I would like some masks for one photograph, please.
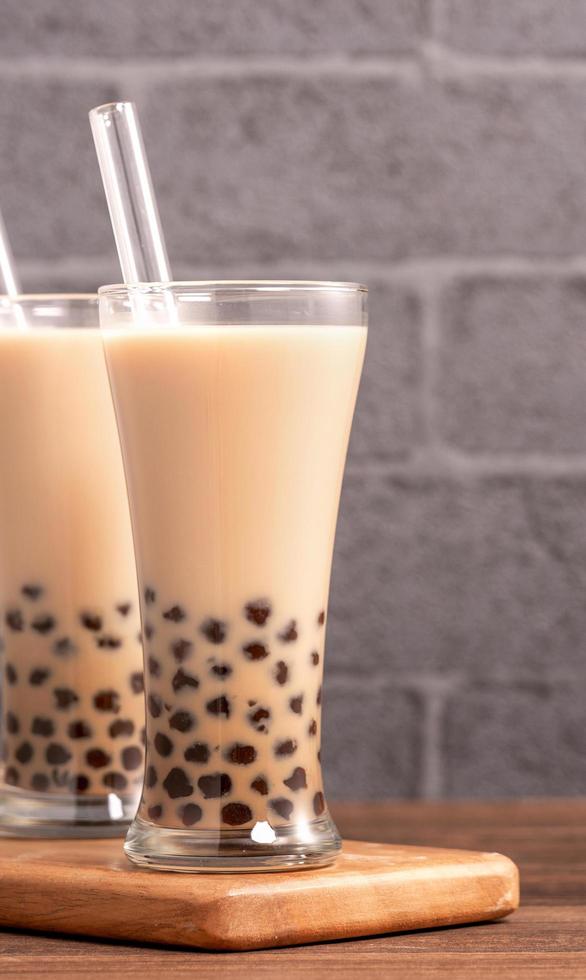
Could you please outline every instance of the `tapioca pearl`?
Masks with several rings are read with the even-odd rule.
[[[147,766],[145,777],[145,786],[150,789],[156,785],[158,781],[158,774],[156,768],[151,764]]]
[[[281,642],[288,643],[296,641],[298,637],[298,633],[296,620],[292,620],[278,633],[278,637]]]
[[[100,632],[102,628],[103,622],[102,616],[97,613],[89,611],[82,611],[79,618],[82,625],[85,629],[94,632]]]
[[[313,651],[310,655],[310,661],[313,666],[318,666],[320,661],[320,657],[318,652],[317,651]]]
[[[99,649],[119,649],[122,645],[123,641],[120,637],[110,634],[105,634],[96,638],[96,642]]]
[[[268,795],[269,789],[267,780],[262,776],[257,776],[250,784],[252,790],[264,796]]]
[[[147,660],[147,664],[149,675],[156,678],[160,677],[162,668],[160,663],[154,656],[150,655]]]
[[[259,732],[268,732],[268,721],[270,720],[271,714],[270,709],[260,706],[248,713],[248,720],[253,727]]]
[[[24,618],[21,611],[17,609],[9,609],[5,615],[5,622],[7,627],[14,632],[23,632],[25,627]]]
[[[196,719],[194,715],[188,711],[184,710],[177,710],[169,719],[169,727],[180,732],[189,732],[196,726]]]
[[[154,746],[159,755],[166,757],[170,756],[173,750],[173,742],[164,733],[157,732],[154,739]]]
[[[179,767],[173,767],[167,775],[163,782],[163,787],[171,799],[186,797],[193,795],[194,788],[183,769]]]
[[[55,706],[57,710],[67,710],[74,704],[79,702],[79,697],[72,689],[66,688],[57,688],[53,690],[53,694],[55,701]]]
[[[155,634],[155,629],[152,623],[146,622],[144,625],[144,636],[147,641],[152,639]]]
[[[274,749],[275,755],[279,757],[288,756],[294,754],[298,746],[296,740],[292,739],[286,739],[275,744]]]
[[[18,674],[15,668],[11,663],[7,663],[5,669],[5,673],[6,679],[8,684],[13,685],[17,684],[18,678]]]
[[[33,746],[28,741],[24,741],[17,749],[15,753],[16,760],[22,764],[27,764],[32,759],[34,752]]]
[[[74,777],[71,782],[71,787],[73,791],[83,793],[89,788],[90,784],[90,780],[87,776],[83,774],[79,774]]]
[[[270,655],[270,650],[265,644],[257,642],[250,642],[242,647],[243,653],[248,660],[255,661],[262,660]]]
[[[117,714],[120,710],[120,697],[118,693],[112,689],[108,689],[97,692],[94,696],[93,702],[96,709],[103,712],[109,712]]]
[[[317,733],[317,721],[314,719],[312,719],[308,727],[307,731],[309,736],[315,736]]]
[[[18,734],[20,728],[20,724],[18,719],[16,715],[11,711],[7,711],[6,716],[6,729],[9,734]]]
[[[186,761],[203,764],[207,763],[211,755],[210,747],[205,743],[199,742],[195,742],[184,751],[184,757]]]
[[[32,718],[31,729],[31,734],[48,737],[53,736],[55,728],[53,720],[49,718],[40,716],[36,716]]]
[[[102,778],[102,783],[109,788],[122,791],[128,787],[128,780],[124,774],[116,771],[112,771],[105,774]]]
[[[49,778],[46,774],[42,773],[33,773],[31,780],[31,785],[33,789],[38,792],[43,792],[47,790],[50,784]]]
[[[307,788],[307,779],[306,770],[302,767],[296,767],[288,778],[284,779],[283,782],[287,787],[293,791],[296,791]]]
[[[223,822],[231,826],[239,826],[252,821],[252,810],[246,804],[238,802],[233,802],[222,806],[221,817]]]
[[[149,694],[147,698],[147,709],[152,718],[158,718],[162,714],[163,708],[163,702],[161,697],[156,694]]]
[[[324,812],[325,808],[325,803],[324,794],[319,790],[313,797],[313,806],[314,812],[316,816],[320,816]]]
[[[129,680],[131,691],[135,694],[142,694],[144,691],[144,675],[142,671],[136,671],[131,674]]]
[[[211,667],[211,673],[220,678],[220,679],[224,679],[228,677],[233,673],[233,669],[230,665],[226,664],[216,664]]]
[[[168,621],[176,623],[182,622],[187,616],[185,610],[179,605],[176,604],[171,607],[162,613],[163,618]]]
[[[146,586],[144,590],[144,600],[147,605],[153,605],[156,600],[156,592],[151,586]]]
[[[5,771],[4,775],[4,779],[7,784],[17,786],[20,779],[18,771],[14,766],[8,766]]]
[[[128,737],[134,733],[135,727],[134,722],[130,719],[115,719],[109,726],[108,732],[111,738]]]
[[[188,673],[181,667],[180,667],[173,676],[172,683],[173,690],[176,692],[186,687],[194,689],[199,688],[199,679],[193,675]]]
[[[231,777],[226,773],[217,772],[204,775],[199,778],[197,783],[198,787],[205,799],[217,799],[229,794],[232,788],[232,782]]]
[[[45,635],[51,632],[56,627],[56,620],[51,614],[41,614],[34,618],[31,623],[31,628],[40,634]]]
[[[123,767],[126,771],[134,771],[142,765],[143,759],[143,754],[142,749],[138,746],[126,746],[121,753],[121,759]]]
[[[47,762],[52,765],[63,765],[71,759],[71,754],[66,747],[58,743],[50,743],[47,748],[45,753]]]
[[[148,808],[147,812],[149,819],[154,821],[158,820],[162,816],[163,810],[162,806],[159,803]]]
[[[289,703],[290,710],[294,713],[301,715],[303,710],[303,702],[304,696],[302,694],[290,698]]]
[[[41,686],[48,679],[51,674],[50,670],[43,668],[35,668],[30,672],[29,677],[29,684],[33,686]]]
[[[21,591],[22,595],[32,601],[38,600],[44,593],[43,587],[35,583],[27,583],[22,586]]]
[[[193,642],[184,638],[178,638],[171,643],[171,651],[176,661],[180,663],[189,658],[193,652],[194,646]]]
[[[269,800],[269,806],[281,817],[286,820],[289,820],[293,812],[294,806],[293,802],[284,797],[280,797]]]
[[[318,626],[323,626],[325,623],[325,611],[323,610],[318,614],[317,621]]]
[[[279,660],[276,664],[273,671],[273,675],[276,681],[280,685],[285,685],[288,679],[289,674],[289,670],[288,666],[285,661]]]
[[[317,693],[316,700],[316,706],[320,706],[322,702],[322,687],[320,686]]]
[[[271,615],[271,605],[268,599],[257,599],[247,603],[244,608],[244,614],[246,619],[253,624],[260,626],[264,626]]]
[[[142,729],[141,727],[140,736],[141,745],[146,746],[146,729],[143,725]]]
[[[317,755],[318,762],[321,762],[321,750],[322,749],[318,750]]]
[[[76,740],[88,738],[91,738],[93,734],[91,727],[83,720],[75,720],[70,723],[67,730],[68,736],[72,739]]]
[[[101,748],[95,747],[87,751],[85,757],[88,764],[91,768],[104,768],[110,764],[112,760],[111,756]]]
[[[57,639],[53,645],[53,651],[58,657],[66,658],[77,653],[77,647],[69,637],[65,636]]]
[[[224,694],[211,700],[206,703],[206,710],[211,714],[217,716],[224,716],[225,718],[229,718],[231,713],[231,707],[229,699]]]
[[[121,603],[116,605],[116,611],[120,613],[124,617],[128,616],[132,608],[132,603],[129,601]]]
[[[253,763],[257,757],[257,752],[253,745],[239,743],[235,743],[227,749],[224,757],[229,761],[237,765],[248,765]]]
[[[180,808],[179,815],[185,827],[190,827],[197,823],[201,820],[203,813],[202,809],[196,804],[190,803]]]
[[[227,624],[223,621],[212,618],[208,618],[200,625],[200,631],[211,644],[219,644],[223,643],[227,636]]]

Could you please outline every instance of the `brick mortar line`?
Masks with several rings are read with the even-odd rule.
[[[445,77],[478,77],[570,79],[584,80],[586,76],[586,56],[569,58],[541,56],[513,55],[509,56],[488,55],[477,52],[464,53],[451,47],[444,41],[439,41],[435,36],[431,39],[422,41],[420,48],[423,66],[427,74],[439,80]]]
[[[472,670],[456,671],[424,671],[417,674],[396,672],[390,677],[387,667],[369,674],[367,678],[359,678],[353,673],[341,670],[334,674],[329,655],[326,655],[326,681],[328,689],[343,693],[347,688],[371,690],[373,683],[384,686],[385,690],[399,690],[403,692],[426,696],[444,695],[448,697],[466,689],[484,689],[508,687],[517,690],[541,688],[551,688],[586,681],[586,667],[582,669],[536,671],[527,669],[526,673],[496,669],[489,674],[476,673]]]
[[[529,454],[482,454],[467,456],[444,448],[440,451],[418,450],[406,459],[350,461],[346,468],[346,475],[350,477],[379,478],[385,477],[426,478],[441,478],[465,481],[481,481],[501,477],[512,477],[536,479],[554,479],[566,477],[586,477],[586,454],[569,455]]]

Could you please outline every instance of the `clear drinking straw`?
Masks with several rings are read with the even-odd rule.
[[[0,294],[13,298],[19,295],[22,291],[19,277],[15,265],[6,230],[1,213],[0,214]]]
[[[96,107],[89,112],[90,122],[113,230],[123,277],[126,284],[157,282],[169,282],[172,278],[138,118],[134,104],[130,102],[115,102]]]

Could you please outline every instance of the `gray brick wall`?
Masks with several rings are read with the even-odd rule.
[[[295,277],[363,279],[371,286],[371,336],[343,495],[335,559],[327,661],[325,766],[332,796],[484,796],[586,793],[586,13],[577,0],[86,0],[3,0],[0,39],[0,199],[28,289],[90,288],[119,277],[85,117],[88,107],[116,96],[138,100],[176,277]]]

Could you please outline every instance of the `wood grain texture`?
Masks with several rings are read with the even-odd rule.
[[[193,978],[199,980],[240,980],[244,977],[269,978],[285,974],[288,980],[313,980],[319,978],[387,977],[414,980],[448,976],[455,980],[546,978],[552,980],[586,977],[586,800],[492,803],[389,803],[338,804],[333,811],[344,836],[434,846],[448,845],[481,850],[498,850],[510,855],[520,868],[522,885],[522,906],[512,917],[489,923],[269,950],[224,954],[123,942],[90,940],[54,935],[32,934],[7,929],[0,932],[0,975],[31,980],[39,977],[91,980],[109,974],[116,978]]]
[[[519,891],[517,868],[507,857],[494,853],[346,841],[334,866],[328,868],[290,873],[181,875],[148,871],[132,866],[122,854],[120,840],[76,841],[0,840],[0,925],[68,932],[101,937],[184,945],[220,950],[255,949],[503,918],[517,907]]]

